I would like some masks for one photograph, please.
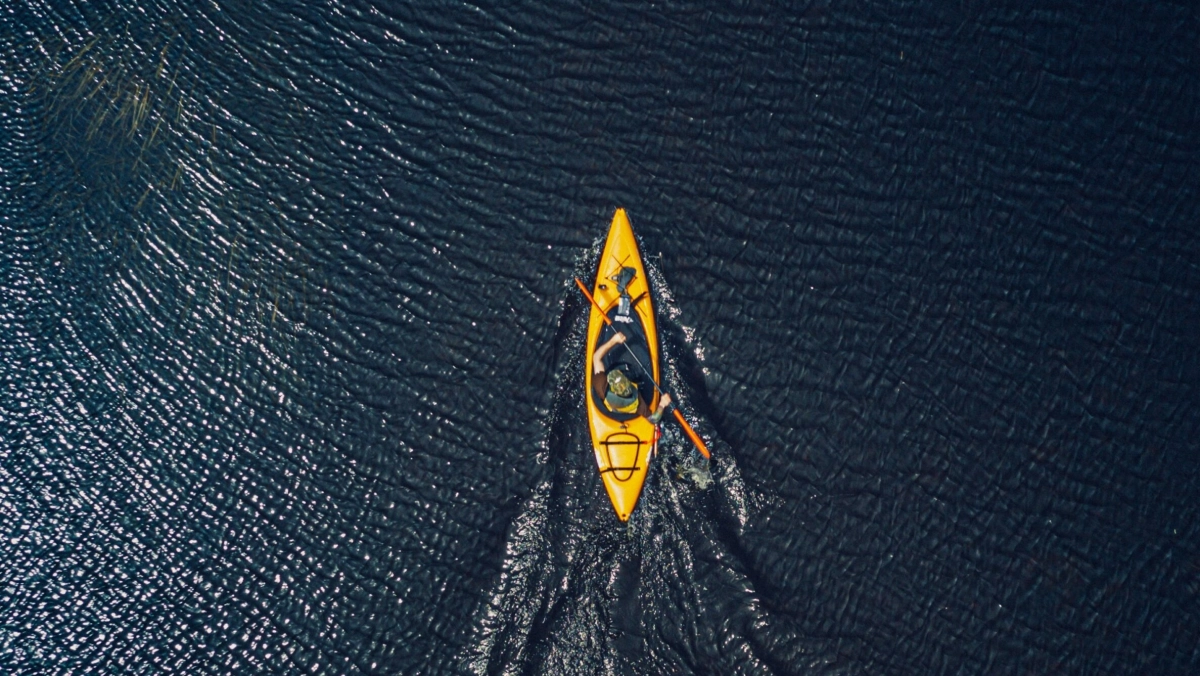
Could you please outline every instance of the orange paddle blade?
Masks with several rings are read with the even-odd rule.
[[[594,308],[600,311],[600,315],[606,324],[611,326],[612,322],[605,314],[603,308],[601,308],[592,295],[585,286],[578,278],[574,278],[574,281]]]
[[[710,459],[710,453],[705,444],[698,435],[685,420],[679,410],[676,407],[673,412],[676,419],[698,449],[706,459]]]

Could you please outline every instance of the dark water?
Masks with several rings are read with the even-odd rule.
[[[1189,3],[611,3],[580,4],[55,2],[0,5],[0,673],[15,674],[152,673],[402,674],[1194,674],[1200,666],[1200,392],[1200,162],[1200,13]],[[630,527],[619,528],[593,468],[581,404],[583,306],[569,278],[586,274],[615,206],[627,207],[657,276],[669,384],[715,452],[710,488],[694,480],[687,443],[671,432]]]

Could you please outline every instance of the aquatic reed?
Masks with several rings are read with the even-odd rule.
[[[131,194],[140,195],[134,207],[139,210],[154,192],[178,188],[182,172],[180,163],[170,150],[172,141],[184,137],[199,105],[187,94],[195,85],[194,76],[188,77],[188,43],[173,29],[169,27],[153,35],[134,35],[128,28],[95,32],[67,31],[38,45],[43,65],[34,75],[32,86],[35,102],[40,106],[45,128],[61,157],[84,183],[83,190],[123,193],[130,183],[139,185]]]

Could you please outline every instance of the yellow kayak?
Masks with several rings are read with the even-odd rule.
[[[611,349],[605,359],[614,368],[626,367],[647,407],[652,411],[658,405],[659,349],[654,310],[646,273],[630,223],[624,209],[616,209],[600,259],[593,289],[586,344],[585,375],[585,394],[590,432],[600,475],[620,522],[627,521],[637,504],[656,446],[658,434],[657,426],[638,413],[616,413],[594,392],[592,358],[597,348],[618,330],[626,335],[625,345]],[[608,321],[601,314],[602,307]]]

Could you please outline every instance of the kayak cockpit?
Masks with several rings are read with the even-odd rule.
[[[617,315],[619,308],[614,308],[607,314],[614,323],[602,329],[596,345],[605,344],[618,330],[626,336],[625,349],[611,351],[604,357],[605,373],[615,369],[621,369],[629,379],[636,386],[639,397],[648,405],[654,401],[655,388],[638,365],[638,361],[644,364],[650,363],[650,353],[647,345],[645,328],[636,313],[624,316]],[[594,385],[589,391],[594,405],[599,413],[614,421],[623,422],[640,417],[637,412],[625,413],[611,410],[606,404]],[[627,321],[618,322],[618,317]]]

